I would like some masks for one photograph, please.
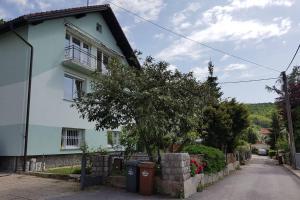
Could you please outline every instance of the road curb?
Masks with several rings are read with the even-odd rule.
[[[292,167],[288,165],[284,164],[283,163],[283,167],[290,171],[290,172],[300,179],[300,170],[296,170],[292,169]]]

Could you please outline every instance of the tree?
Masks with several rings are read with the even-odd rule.
[[[256,144],[256,143],[258,140],[258,136],[257,132],[252,128],[254,127],[249,127],[246,131],[246,139],[248,143],[252,144]]]
[[[218,86],[217,77],[214,76],[214,66],[211,61],[208,64],[208,69],[209,75],[205,83],[208,91],[207,97],[208,105],[204,110],[204,124],[202,134],[203,139],[205,144],[211,146],[218,148],[225,152],[233,152],[237,138],[242,134],[243,130],[247,128],[249,125],[247,108],[242,104],[237,103],[235,99],[233,99],[222,101],[221,98],[223,94],[220,87]]]
[[[269,146],[270,144],[271,149],[275,149],[277,140],[280,138],[282,138],[281,133],[282,126],[280,120],[280,115],[279,117],[278,113],[274,112],[272,116],[271,130],[271,134],[268,136],[270,137],[268,141]]]
[[[234,152],[235,144],[240,136],[242,135],[244,130],[249,127],[249,122],[248,118],[249,114],[247,108],[243,104],[239,103],[234,99],[229,99],[231,100],[226,100],[222,102],[218,105],[213,106],[209,106],[204,113],[204,124],[206,125],[204,137],[204,143],[211,146],[218,148],[226,152]]]
[[[225,150],[226,146],[226,142],[229,135],[230,135],[232,124],[232,120],[230,119],[230,115],[228,114],[226,109],[224,105],[218,104],[220,105],[211,106],[207,107],[204,112],[204,129],[202,137],[203,139],[203,143],[208,146],[211,146],[217,148],[221,150]]]
[[[228,153],[229,152],[233,152],[235,147],[235,144],[240,136],[244,133],[242,132],[249,127],[249,114],[247,109],[244,104],[240,103],[239,103],[233,98],[234,99],[224,101],[223,104],[225,104],[228,113],[232,122],[231,131],[230,135],[227,138],[227,144],[226,144]]]
[[[192,73],[183,74],[178,71],[172,72],[167,70],[168,64],[165,62],[157,62],[151,57],[147,57],[140,70],[135,68],[121,63],[117,60],[113,60],[108,67],[108,74],[95,73],[91,85],[91,92],[82,95],[74,104],[83,118],[96,122],[96,129],[113,129],[123,126],[133,138],[137,138],[144,146],[149,157],[153,160],[153,154],[156,149],[159,159],[159,149],[166,149],[171,143],[178,143],[183,146],[190,140],[189,133],[200,128],[202,121],[202,108],[205,104],[203,96],[206,94],[205,87],[196,80]]]
[[[220,100],[220,99],[223,94],[221,91],[221,89],[218,85],[217,79],[218,80],[216,76],[214,76],[214,66],[211,60],[210,62],[209,60],[208,64],[208,68],[209,76],[207,77],[206,84],[208,88],[208,95],[207,93],[208,98],[208,102],[211,104],[217,104]]]
[[[2,19],[0,19],[0,25],[5,23],[6,22]]]
[[[290,102],[292,115],[292,119],[294,132],[294,136],[295,142],[296,152],[300,152],[300,127],[299,123],[300,115],[300,66],[294,66],[292,72],[287,76],[288,88],[288,94],[290,98]],[[275,98],[278,109],[278,111],[285,123],[284,122],[286,128],[287,126],[287,121],[285,103],[285,98],[283,90],[283,88],[277,88],[273,85],[272,87],[266,86],[267,90],[272,92],[276,92],[279,96],[276,100]],[[278,80],[279,83],[282,80]]]

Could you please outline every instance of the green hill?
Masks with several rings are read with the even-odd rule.
[[[247,107],[250,113],[250,115],[251,125],[255,126],[258,128],[270,128],[271,124],[271,118],[272,114],[276,109],[276,107],[274,103],[258,103],[256,104],[246,104]]]

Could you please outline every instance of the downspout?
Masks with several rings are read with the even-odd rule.
[[[31,96],[31,92],[32,74],[33,56],[33,47],[30,43],[14,30],[13,25],[14,24],[10,24],[10,30],[20,39],[27,45],[30,47],[30,61],[29,72],[28,83],[27,94],[27,98],[26,117],[25,129],[24,142],[24,146],[23,165],[23,171],[27,170],[26,169],[27,151],[28,145],[28,141],[29,123],[30,106]]]

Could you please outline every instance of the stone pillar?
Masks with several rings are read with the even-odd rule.
[[[190,157],[188,153],[165,153],[167,154],[162,154],[161,166],[162,178],[162,182],[160,186],[162,191],[162,193],[168,194],[175,197],[184,197],[184,182],[190,178]]]
[[[36,160],[38,159],[34,158],[31,158],[30,160],[29,171],[35,172],[36,170]]]
[[[107,177],[109,174],[109,155],[95,155],[91,156],[92,171],[92,175],[97,176]]]

